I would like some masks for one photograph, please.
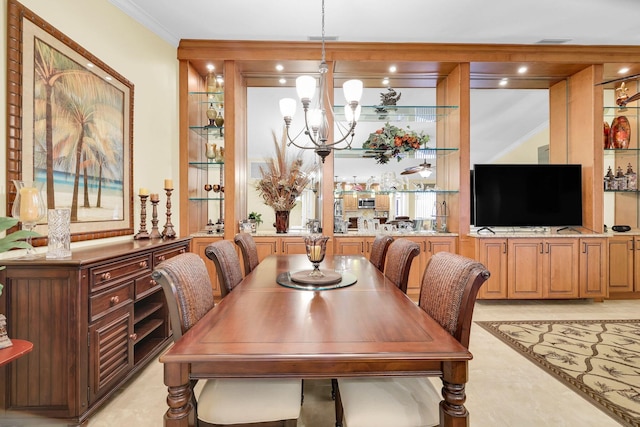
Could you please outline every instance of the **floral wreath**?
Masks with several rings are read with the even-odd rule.
[[[407,130],[402,129],[387,122],[383,127],[370,134],[367,140],[363,143],[362,148],[371,150],[375,150],[374,157],[378,164],[384,164],[388,162],[391,157],[396,158],[398,162],[404,157],[403,154],[409,152],[419,149],[430,140],[430,136],[421,131],[419,133],[412,130],[407,126]]]

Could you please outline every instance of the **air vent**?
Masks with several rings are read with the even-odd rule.
[[[309,36],[308,39],[310,41],[322,41],[322,37],[320,36]],[[325,36],[325,41],[336,41],[338,40],[338,36]]]
[[[568,42],[572,40],[570,39],[543,39],[536,42],[534,43],[537,44],[563,44]]]

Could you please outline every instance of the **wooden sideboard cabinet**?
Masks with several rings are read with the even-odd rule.
[[[0,280],[5,286],[0,302],[0,312],[6,315],[9,338],[25,339],[34,343],[33,351],[22,358],[0,368],[0,425],[23,425],[42,424],[43,420],[54,419],[56,424],[77,425],[86,424],[89,417],[119,386],[159,353],[170,341],[171,332],[166,304],[161,287],[150,278],[153,268],[162,261],[190,250],[190,238],[169,240],[144,240],[102,244],[74,250],[71,258],[64,260],[46,260],[44,254],[33,260],[8,259],[1,262],[8,268],[0,272]]]
[[[485,265],[492,275],[479,292],[478,299],[555,299],[594,298],[600,300],[608,296],[607,275],[607,246],[605,237],[595,237],[575,238],[571,237],[535,238],[525,237],[521,238],[476,238],[476,258]]]
[[[611,298],[640,298],[640,236],[634,235],[616,235],[608,239],[608,252],[609,268],[608,272],[609,280],[609,290]]]

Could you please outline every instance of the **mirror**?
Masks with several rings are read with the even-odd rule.
[[[258,227],[258,231],[275,231],[272,225],[275,221],[274,209],[265,204],[259,193],[255,188],[257,181],[261,178],[260,169],[265,163],[265,159],[275,157],[275,151],[272,133],[275,132],[279,142],[282,136],[284,124],[278,105],[279,100],[284,97],[290,97],[297,98],[295,88],[247,87],[247,94],[247,187],[247,213],[254,212],[260,213],[263,223]],[[320,195],[321,174],[315,174],[310,178],[310,182],[301,195],[296,205],[289,215],[289,230],[294,231],[304,229],[309,220],[317,219],[321,220]],[[319,157],[311,150],[303,150],[303,157],[304,165],[311,165],[320,163]],[[293,118],[292,133],[301,128],[296,127],[296,123],[303,123],[304,117],[300,107]],[[298,148],[291,146],[287,149],[299,151]]]

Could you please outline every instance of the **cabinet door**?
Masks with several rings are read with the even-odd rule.
[[[116,313],[89,326],[90,341],[89,346],[90,355],[89,359],[90,375],[89,381],[90,405],[104,394],[110,391],[119,380],[130,372],[134,365],[133,344],[135,337],[133,333],[133,304],[131,303]]]
[[[543,298],[578,298],[579,294],[579,240],[575,238],[553,238],[544,241],[543,274]]]
[[[347,237],[345,238],[335,238],[335,254],[340,255],[365,255],[365,237]]]
[[[580,241],[580,292],[579,296],[582,298],[600,298],[608,296],[607,275],[608,271],[607,260],[608,262],[607,251],[607,240],[603,238],[582,238]]]
[[[357,197],[356,193],[352,194],[344,194],[343,199],[343,211],[356,211],[358,208],[357,201]]]
[[[634,282],[633,280],[634,285],[632,290],[635,292],[640,292],[640,237],[633,237],[633,260]]]
[[[407,239],[415,242],[419,245],[420,251],[418,255],[413,259],[408,278],[407,293],[411,298],[417,299],[419,295],[423,272],[426,265],[426,261],[430,255],[427,254],[427,237],[406,237]],[[392,261],[387,258],[387,262]]]
[[[206,257],[205,248],[211,243],[218,240],[222,239],[221,235],[220,237],[194,238],[192,242],[192,252],[196,253],[204,260],[210,279],[215,298],[219,299],[221,297],[221,293],[216,270],[214,262]]]
[[[285,254],[306,254],[306,248],[302,237],[297,237],[295,238],[280,238],[281,242],[280,243],[280,253]],[[327,247],[330,247],[330,242],[327,242]]]
[[[507,239],[478,239],[477,246],[476,257],[487,269],[490,273],[490,277],[482,286],[479,291],[478,298],[483,299],[507,299]]]
[[[608,242],[609,290],[610,294],[618,292],[629,292],[633,291],[634,281],[634,238],[630,236],[617,236],[609,238]]]
[[[375,198],[375,210],[380,211],[388,211],[390,206],[390,198],[388,194],[383,194],[385,195],[376,195]]]
[[[275,237],[253,237],[257,248],[259,262],[268,256],[277,253],[278,243],[278,239]]]
[[[536,239],[508,239],[508,298],[519,299],[539,299],[543,297],[543,289],[542,285],[543,271],[543,241]]]

